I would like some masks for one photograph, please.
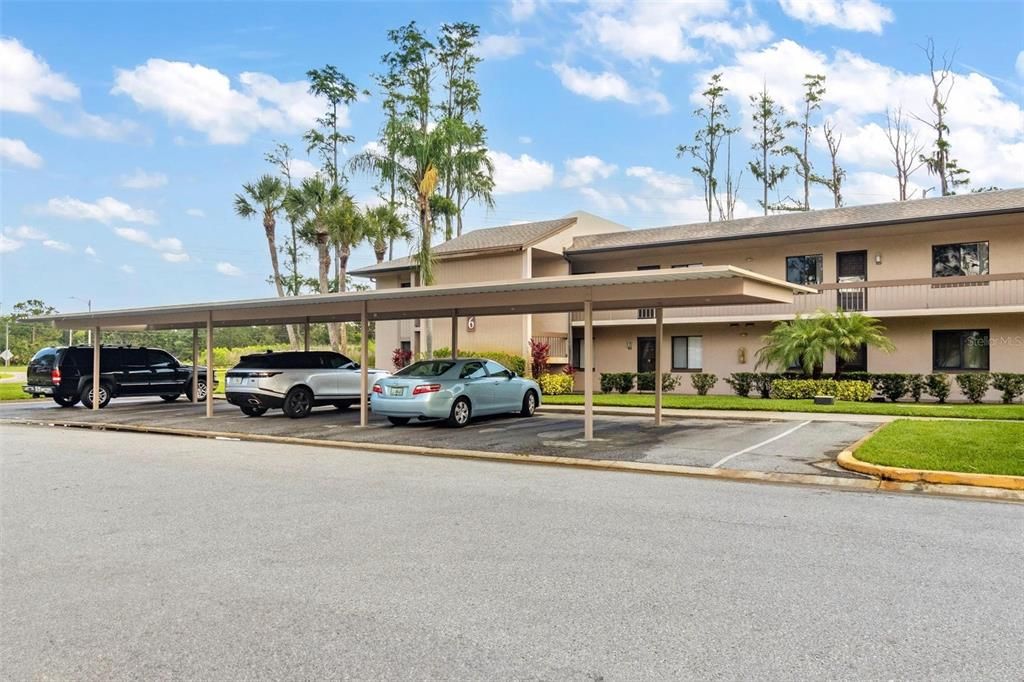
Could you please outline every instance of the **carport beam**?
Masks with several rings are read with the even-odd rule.
[[[452,360],[457,360],[458,356],[458,317],[454,310],[451,319],[451,356]]]
[[[92,394],[92,403],[91,410],[98,410],[100,407],[100,387],[101,365],[101,355],[100,351],[101,345],[101,330],[98,325],[94,328],[93,361]]]
[[[211,309],[207,314],[206,345],[207,363],[206,382],[207,386],[205,399],[206,405],[206,417],[213,417],[213,402],[214,380],[213,357],[213,313]]]
[[[662,425],[662,383],[663,361],[662,357],[663,337],[663,308],[657,307],[655,313],[655,380],[654,378],[655,390],[654,422],[657,427]]]
[[[584,440],[593,440],[593,369],[595,365],[593,355],[593,318],[592,301],[588,299],[584,303],[584,351],[583,355],[584,389]]]
[[[360,426],[364,427],[368,425],[368,395],[369,391],[368,376],[368,319],[367,302],[363,301],[361,306],[360,327]]]
[[[194,326],[192,338],[192,367],[191,390],[191,402],[198,405],[198,354],[199,350],[198,331],[198,326]]]

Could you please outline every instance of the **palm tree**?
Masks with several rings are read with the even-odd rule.
[[[765,345],[757,351],[757,367],[772,366],[784,371],[800,365],[805,375],[820,378],[826,353],[832,353],[836,358],[836,377],[841,373],[843,364],[856,357],[862,347],[866,345],[888,352],[896,348],[884,334],[885,329],[878,320],[858,313],[848,313],[841,311],[830,313],[822,311],[815,317],[807,318],[797,315],[793,321],[776,323],[771,332],[763,337]]]
[[[839,378],[845,364],[856,357],[863,346],[870,346],[888,353],[895,350],[895,346],[885,335],[885,328],[878,319],[866,316],[858,312],[850,313],[840,310],[823,318],[823,325],[826,331],[826,343],[836,359],[835,377]]]
[[[283,207],[287,187],[277,178],[266,173],[254,183],[243,184],[243,192],[235,195],[234,206],[236,214],[245,219],[249,219],[261,213],[272,266],[274,284],[279,297],[285,296],[278,258],[276,243],[276,215]],[[296,331],[292,325],[286,325],[289,342],[294,347],[297,342]]]
[[[414,236],[397,215],[390,205],[384,204],[367,210],[364,215],[366,223],[366,236],[372,245],[378,263],[383,262],[390,246],[397,239],[410,240]]]
[[[347,268],[352,249],[357,246],[366,238],[367,234],[365,217],[351,197],[343,193],[342,196],[327,209],[324,215],[324,221],[339,258],[338,263],[338,291],[346,291]]]

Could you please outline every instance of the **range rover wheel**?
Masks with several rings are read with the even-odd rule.
[[[111,392],[108,384],[102,382],[100,386],[98,407],[102,409],[107,406],[111,398]],[[84,407],[92,410],[93,404],[93,389],[91,381],[82,392],[80,398]]]
[[[470,422],[472,412],[470,402],[466,397],[460,397],[454,402],[447,422],[452,426],[459,428],[466,426]]]
[[[178,400],[181,394],[166,394],[159,397],[166,402],[172,402]]]
[[[239,407],[244,415],[251,417],[258,417],[263,415],[268,409],[264,407],[259,407],[252,405],[243,405]]]
[[[314,399],[313,393],[307,388],[299,386],[291,389],[284,399],[283,410],[288,417],[293,419],[304,418],[308,416],[312,410]]]
[[[56,403],[62,407],[71,407],[75,405],[79,402],[79,397],[75,396],[60,396],[56,395],[52,397]]]
[[[531,417],[535,414],[537,407],[537,398],[536,394],[533,390],[529,390],[524,397],[520,413],[521,417]]]
[[[392,425],[397,426],[402,426],[408,424],[411,418],[405,417],[399,417],[389,416],[387,419]]]
[[[202,402],[206,400],[207,390],[207,386],[205,380],[199,380],[197,383],[197,402]],[[191,401],[192,400],[191,387],[191,382],[189,382],[186,388],[185,396]]]

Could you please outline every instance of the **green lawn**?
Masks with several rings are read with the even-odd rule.
[[[946,417],[955,418],[1024,420],[1024,405],[982,404],[887,403],[859,402],[838,402],[833,406],[814,405],[813,400],[781,400],[739,397],[735,396],[706,396],[666,394],[663,403],[666,408],[681,409],[740,410],[862,414],[877,415]],[[594,401],[595,406],[620,407],[654,407],[654,394],[595,394]],[[566,395],[544,396],[544,403],[554,405],[583,405],[583,396],[578,394]]]
[[[1024,424],[971,422],[935,422],[899,420],[886,425],[875,435],[858,448],[855,454],[857,459],[875,464],[918,469],[1024,476]]]
[[[13,400],[30,398],[31,397],[23,392],[22,385],[19,381],[18,383],[0,383],[0,401],[5,400]]]

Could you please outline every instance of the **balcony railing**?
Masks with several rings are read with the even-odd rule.
[[[767,319],[796,314],[812,314],[819,310],[833,310],[840,308],[850,311],[885,312],[973,308],[997,308],[1011,306],[1024,306],[1024,272],[998,275],[861,282],[817,285],[818,294],[795,294],[793,304],[761,304],[665,308],[665,318],[760,317]],[[594,321],[647,319],[633,310],[594,312]],[[572,322],[583,321],[582,312],[572,312]]]
[[[563,363],[567,361],[568,355],[569,342],[567,336],[535,336],[531,338],[535,341],[547,343],[549,347],[549,361]]]

